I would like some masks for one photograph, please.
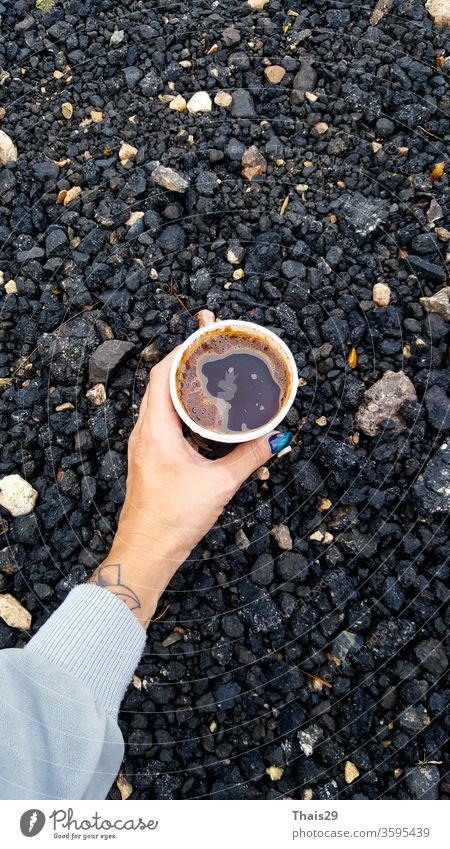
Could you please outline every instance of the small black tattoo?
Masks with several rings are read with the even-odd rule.
[[[92,583],[96,583],[99,586],[108,588],[123,601],[128,606],[131,611],[139,609],[141,605],[138,597],[132,589],[122,582],[121,577],[121,564],[105,564],[104,566],[100,566],[98,570],[91,580]]]

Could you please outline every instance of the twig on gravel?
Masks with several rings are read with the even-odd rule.
[[[153,622],[161,620],[166,614],[170,608],[170,604],[171,603],[167,604],[160,614],[152,620]]]

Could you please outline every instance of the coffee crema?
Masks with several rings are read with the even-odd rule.
[[[264,337],[231,328],[213,330],[185,351],[177,370],[176,379],[179,400],[192,421],[211,431],[226,434],[255,430],[265,425],[273,419],[286,402],[291,388],[291,379],[289,367],[282,352],[277,350],[276,345]]]

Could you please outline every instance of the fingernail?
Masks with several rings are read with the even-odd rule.
[[[285,432],[272,435],[268,440],[272,455],[277,454],[284,449],[289,445],[292,439],[292,434],[289,432]]]

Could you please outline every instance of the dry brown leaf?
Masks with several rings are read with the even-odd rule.
[[[116,780],[116,784],[119,790],[122,800],[127,800],[133,792],[133,788],[132,786],[125,777],[122,772],[119,772]]]
[[[31,614],[11,595],[7,593],[7,594],[0,595],[0,619],[1,617],[8,626],[23,630],[27,630],[30,628],[32,619]]]
[[[151,621],[158,621],[164,618],[164,617],[170,608],[171,606],[171,604],[170,603],[165,606],[160,614]]]
[[[441,161],[436,163],[433,168],[430,175],[430,179],[434,181],[435,180],[439,179],[443,176],[445,169],[445,161]]]
[[[356,367],[357,363],[357,352],[355,348],[356,347],[352,347],[348,355],[347,361],[350,368],[354,369]]]
[[[312,684],[313,688],[318,692],[322,690],[323,686],[328,687],[326,688],[332,689],[332,683],[328,682],[316,675],[308,672],[300,668],[299,669],[300,672],[311,679],[312,679]]]
[[[72,161],[68,158],[61,160],[54,160],[52,161],[55,166],[59,167],[63,167],[69,164]]]
[[[283,216],[286,210],[289,203],[290,197],[288,194],[284,199],[280,209],[279,215],[282,216]]]
[[[63,190],[60,190],[56,198],[56,204],[62,204],[67,194],[67,190],[65,189],[61,189]]]
[[[326,657],[330,662],[334,662],[337,667],[338,665],[338,667],[342,664],[342,660],[332,654],[327,652]]]

